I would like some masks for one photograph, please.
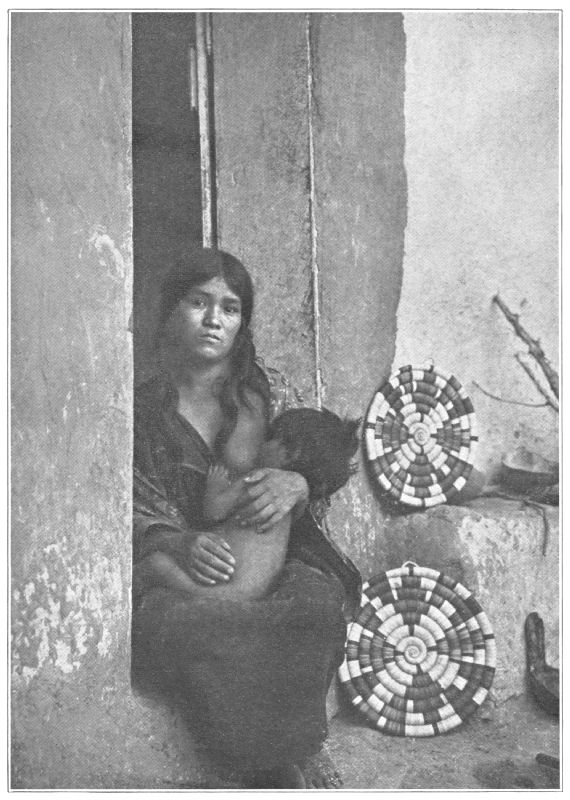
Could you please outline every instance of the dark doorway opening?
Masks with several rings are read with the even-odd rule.
[[[188,51],[195,42],[195,14],[186,12],[174,13],[133,13],[132,18],[133,227],[134,284],[133,317],[135,385],[148,377],[154,372],[154,335],[159,288],[164,275],[189,245],[201,244],[202,237],[198,112],[191,109],[189,80]]]

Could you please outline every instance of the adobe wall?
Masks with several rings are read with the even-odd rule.
[[[550,409],[514,409],[475,392],[473,380],[505,396],[538,401],[511,354],[520,346],[489,299],[499,289],[556,361],[557,276],[556,15],[314,14],[311,30],[312,112],[308,112],[305,14],[215,14],[216,80],[221,243],[250,265],[258,288],[256,336],[260,353],[294,380],[312,403],[320,380],[323,402],[338,412],[362,416],[379,381],[396,365],[429,356],[457,374],[473,396],[482,432],[481,467],[492,470],[505,444],[526,441],[550,457],[556,453],[556,429]],[[216,787],[218,778],[209,774],[178,717],[130,690],[132,345],[131,19],[128,13],[12,13],[12,494],[11,567],[12,593],[12,789]],[[558,612],[556,512],[549,510],[550,542],[542,556],[543,519],[535,510],[507,504],[441,509],[391,520],[385,515],[362,470],[334,502],[329,522],[334,536],[367,575],[410,559],[460,570],[501,633],[500,698],[522,691],[523,657],[520,629],[523,593],[548,620],[547,642],[555,650]],[[200,235],[196,209],[188,198],[188,230],[181,210],[147,231],[137,301],[148,313],[135,319],[143,355],[149,350],[156,260],[162,236],[175,248],[179,237]],[[183,177],[178,170],[187,138],[167,166],[170,130],[167,123],[162,146],[153,149],[140,127],[139,152],[150,151],[138,175],[159,212],[170,190],[156,178],[169,173],[174,186],[192,180],[196,156]],[[319,272],[316,285],[309,266],[315,245]],[[319,292],[318,327],[312,295],[314,284]]]

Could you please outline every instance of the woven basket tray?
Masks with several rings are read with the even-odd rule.
[[[371,724],[386,733],[401,736],[431,736],[448,731],[458,726],[480,706],[487,694],[494,676],[496,655],[495,638],[487,617],[474,597],[464,586],[439,572],[407,562],[404,566],[373,578],[364,584],[361,606],[356,619],[349,628],[344,662],[339,669],[339,677],[353,704]]]
[[[447,501],[463,489],[472,470],[474,447],[477,440],[473,405],[458,381],[454,376],[432,367],[415,367],[408,365],[402,367],[379,387],[369,407],[364,428],[365,445],[370,467],[381,488],[400,503],[421,508],[431,507]]]

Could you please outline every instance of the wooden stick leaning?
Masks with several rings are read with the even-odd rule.
[[[535,359],[542,370],[553,392],[557,399],[559,398],[559,378],[558,374],[551,365],[546,357],[544,352],[541,347],[539,341],[532,338],[519,322],[519,315],[512,312],[510,310],[497,294],[493,297],[493,301],[497,304],[507,319],[513,327],[517,336],[525,342],[529,349],[529,354]]]
[[[545,389],[541,385],[528,364],[525,363],[522,358],[520,353],[516,353],[515,357],[518,362],[525,371],[537,389],[543,396],[545,399],[547,404],[551,406],[555,411],[559,412],[559,406],[558,402],[550,397]]]
[[[553,401],[549,400],[548,402],[540,403],[529,403],[521,401],[504,398],[496,394],[492,393],[479,384],[477,381],[473,380],[472,383],[476,387],[486,396],[503,403],[526,407],[533,408],[543,408],[547,405],[552,404]],[[541,393],[543,391],[541,387]]]

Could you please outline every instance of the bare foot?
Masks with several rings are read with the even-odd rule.
[[[288,764],[268,770],[263,770],[255,773],[248,788],[257,789],[306,789],[307,785],[303,776],[301,769],[295,764]]]
[[[307,788],[312,789],[340,789],[343,785],[342,778],[330,756],[325,750],[321,750],[318,754],[310,757],[303,763],[302,768]]]

